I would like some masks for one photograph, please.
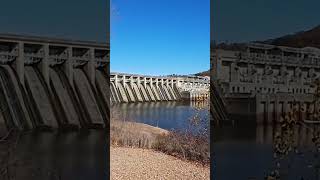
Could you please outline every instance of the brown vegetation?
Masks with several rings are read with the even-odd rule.
[[[168,131],[148,125],[140,123],[127,121],[113,120],[110,126],[111,136],[110,141],[111,139],[111,145],[116,146],[130,147],[147,148],[151,148],[153,143],[155,142],[157,135],[161,136],[162,134],[164,135],[168,133]]]
[[[202,108],[196,109],[196,114],[190,119],[190,123],[189,128],[183,131],[167,131],[162,129],[139,123],[135,122],[129,120],[118,112],[112,111],[111,122],[111,139],[111,145],[116,146],[148,148],[163,152],[170,155],[187,160],[199,162],[205,165],[208,165],[210,161],[209,128],[208,126],[199,129],[200,123],[204,120],[200,118],[199,113]],[[197,127],[198,131],[194,131]]]
[[[152,144],[158,135],[169,133],[166,130],[148,125],[146,124],[139,123],[127,118],[125,115],[118,111],[116,111],[113,107],[111,110],[110,133],[110,144],[113,146],[131,147],[146,148],[151,148]]]
[[[167,135],[159,135],[156,140],[152,147],[154,149],[176,157],[193,161],[199,162],[203,164],[208,165],[210,162],[210,152],[208,138],[204,136],[198,135],[192,135],[191,133],[187,133],[179,131],[174,131]]]

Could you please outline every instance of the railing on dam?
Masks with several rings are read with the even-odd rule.
[[[109,76],[106,69],[109,69],[109,45],[104,43],[77,41],[46,38],[2,34],[0,37],[0,96],[1,100],[0,123],[0,131],[2,133],[11,129],[18,129],[23,130],[39,128],[90,128],[103,127],[108,123],[109,103]]]
[[[136,102],[159,101],[173,101],[182,99],[183,95],[183,92],[193,92],[191,94],[195,96],[194,94],[198,94],[197,98],[198,97],[208,97],[210,84],[209,80],[199,77],[184,77],[162,76],[149,76],[133,74],[119,73],[111,73],[110,78],[111,102],[115,103],[124,102]]]

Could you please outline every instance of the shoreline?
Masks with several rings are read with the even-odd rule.
[[[167,130],[161,128],[146,124],[137,122],[119,121],[115,120],[111,125],[110,148],[116,148],[118,147],[136,149],[144,149],[165,154],[172,157],[182,160],[182,161],[194,164],[201,164],[204,168],[210,164],[203,161],[202,157],[199,159],[195,159],[191,157],[194,152],[194,147],[202,149],[199,153],[203,156],[206,151],[201,144],[196,144],[195,142],[200,139],[195,140],[191,137],[182,134],[171,132]],[[187,158],[185,155],[188,151],[190,153]],[[198,153],[193,155],[199,155]],[[183,147],[183,149],[180,148]]]
[[[126,124],[125,126],[130,126],[138,128],[142,128],[143,129],[139,129],[142,130],[144,132],[146,132],[160,135],[163,134],[168,134],[169,132],[170,131],[159,127],[158,127],[143,123],[137,122],[124,121],[120,121],[116,120],[115,122],[114,120],[111,124],[112,126],[112,124],[116,125],[123,124],[121,125]]]
[[[110,146],[119,147],[133,147],[146,148],[151,149],[153,145],[157,138],[158,137],[164,135],[168,135],[170,132],[167,130],[157,127],[152,126],[147,124],[136,122],[125,121],[113,120],[110,124]]]

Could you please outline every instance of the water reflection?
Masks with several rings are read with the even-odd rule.
[[[283,137],[283,129],[280,124],[257,124],[254,119],[247,118],[249,119],[236,119],[234,125],[223,125],[219,127],[215,127],[212,131],[214,144],[213,143],[214,169],[213,171],[216,178],[224,180],[236,178],[239,179],[263,179],[265,176],[278,167],[276,162],[280,162],[281,179],[299,180],[303,177],[305,179],[319,179],[320,172],[317,170],[316,163],[318,155],[315,151],[315,145],[312,140],[314,131],[317,131],[320,127],[316,125],[297,124],[293,126],[292,130],[293,134],[291,139],[293,148],[288,154],[283,156],[283,159],[274,157],[275,138],[278,133]]]
[[[204,101],[199,102],[181,101],[169,101],[165,102],[154,102],[132,103],[128,103],[116,104],[112,106],[112,110],[111,117],[116,118],[134,121],[143,123],[158,127],[169,130],[174,129],[186,129],[190,124],[190,120],[195,114],[199,114],[200,119],[207,124],[209,123],[208,119],[209,119],[208,115],[209,111],[208,102]]]
[[[11,153],[10,161],[17,163],[11,166],[10,165],[11,174],[15,174],[16,177],[11,179],[33,179],[37,180],[50,179],[75,179],[79,180],[92,179],[106,179],[109,175],[107,174],[108,170],[107,163],[109,161],[107,153],[107,133],[101,130],[92,130],[91,131],[64,133],[55,133],[51,132],[45,133],[33,133],[21,135],[19,139],[17,139],[17,145]]]
[[[313,132],[312,128],[313,126],[300,125],[296,125],[293,129],[293,133],[294,135],[293,140],[296,144],[295,145],[304,147],[313,146],[312,137],[313,139]],[[275,133],[277,132],[281,133],[281,126],[280,124],[277,124],[273,125],[258,125],[256,128],[256,142],[260,144],[272,144],[274,139]]]

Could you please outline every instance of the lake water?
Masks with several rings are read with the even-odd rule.
[[[312,141],[314,126],[298,125],[294,127],[294,136],[293,140],[297,147],[297,151],[292,151],[282,159],[274,159],[274,136],[282,128],[277,124],[256,124],[254,119],[250,119],[233,117],[235,121],[234,125],[228,124],[223,124],[218,127],[211,129],[213,140],[213,164],[212,168],[213,176],[218,180],[226,180],[235,179],[239,180],[256,179],[262,179],[273,170],[278,168],[276,162],[280,162],[280,171],[282,179],[295,180],[299,180],[303,177],[304,180],[320,180],[320,168],[315,165],[320,162],[319,153],[315,153],[314,143]],[[17,179],[60,179],[79,179],[107,179],[108,161],[106,136],[107,138],[108,133],[100,130],[93,130],[89,131],[63,133],[49,132],[34,133],[22,135],[15,149],[9,152],[10,162],[15,162],[10,167],[11,174],[17,174]],[[114,105],[112,113],[119,113],[123,118],[140,122],[166,129],[185,129],[189,127],[190,123],[190,119],[196,115],[204,122],[203,126],[208,124],[208,107],[206,103],[183,102],[151,102],[149,103],[126,103]]]
[[[9,146],[4,143],[0,144],[1,152],[1,169],[5,163],[9,163],[9,169],[10,179],[27,179],[40,180],[47,179],[58,180],[65,179],[69,180],[102,179],[107,179],[108,175],[108,169],[107,165],[109,161],[107,137],[109,132],[102,130],[87,130],[89,131],[69,132],[41,132],[23,133],[18,136],[20,138],[12,138]],[[128,119],[148,124],[169,130],[174,129],[178,129],[182,130],[187,128],[190,124],[190,119],[196,115],[204,123],[200,126],[208,125],[208,104],[203,102],[202,103],[182,102],[152,102],[148,103],[128,103],[118,104],[113,106],[122,116]],[[0,175],[0,179],[8,179],[8,177]]]
[[[200,102],[180,101],[173,101],[171,102],[154,102],[132,103],[126,103],[116,104],[112,106],[111,117],[115,117],[124,120],[138,122],[148,124],[153,126],[162,128],[168,130],[182,130],[190,128],[190,120],[194,118],[199,119],[200,123],[199,128],[208,127],[209,123],[209,109],[208,102],[204,101]]]
[[[10,174],[15,176],[10,179],[17,179],[22,180],[26,179],[39,180],[49,179],[50,180],[76,180],[99,179],[106,179],[109,177],[107,163],[110,160],[107,152],[107,142],[106,138],[108,133],[103,130],[89,130],[91,131],[71,132],[67,133],[47,132],[29,133],[21,135],[15,146],[10,145],[11,149],[9,155],[2,156],[4,160],[8,156],[11,163],[9,167]],[[3,143],[1,148],[7,148]],[[0,177],[0,179],[7,179],[7,177]],[[16,143],[16,138],[14,138],[13,143]]]
[[[278,165],[280,165],[280,169],[281,179],[296,180],[301,180],[303,176],[303,180],[320,180],[320,171],[318,166],[320,162],[319,155],[316,151],[315,145],[312,141],[314,128],[315,129],[320,127],[307,125],[296,125],[293,129],[294,134],[292,140],[297,147],[297,151],[290,151],[290,153],[282,159],[278,158],[274,158],[274,154],[275,134],[281,132],[281,128],[278,124],[260,125],[256,124],[254,119],[238,119],[234,116],[235,124],[222,125],[211,130],[214,138],[213,141],[213,176],[218,180],[224,180],[237,179],[241,180],[252,179],[262,179],[273,170],[277,169]]]

